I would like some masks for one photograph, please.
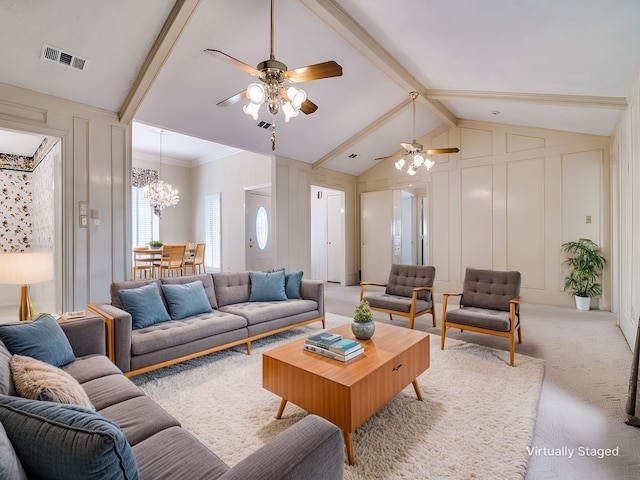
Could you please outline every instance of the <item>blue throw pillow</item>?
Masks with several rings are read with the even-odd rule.
[[[285,275],[285,286],[286,296],[290,299],[302,299],[301,290],[301,283],[303,275],[302,271],[286,274]]]
[[[76,357],[66,336],[57,321],[50,314],[42,314],[34,321],[0,326],[0,338],[12,355],[21,355],[31,357],[57,367],[73,362]]]
[[[285,290],[285,275],[283,270],[266,273],[260,272],[249,272],[251,287],[249,302],[267,301],[284,301],[288,299]]]
[[[157,323],[171,320],[171,319],[164,305],[156,283],[152,283],[137,288],[118,290],[118,295],[125,311],[129,313],[132,317],[132,330],[144,328]]]
[[[177,320],[202,313],[207,313],[212,311],[212,309],[204,288],[202,281],[198,280],[194,282],[183,284],[163,284],[162,289],[169,308],[170,315],[173,320]]]
[[[0,395],[0,421],[29,478],[39,478],[73,480],[88,479],[112,479],[116,478],[135,480],[139,478],[137,464],[132,450],[123,433],[115,423],[93,411],[79,406]]]

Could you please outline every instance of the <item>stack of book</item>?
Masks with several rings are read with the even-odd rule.
[[[329,333],[320,333],[307,338],[304,344],[304,349],[318,354],[344,362],[354,358],[364,353],[364,348],[357,340],[343,339],[341,335]]]

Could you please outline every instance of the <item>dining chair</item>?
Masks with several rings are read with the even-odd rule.
[[[141,248],[139,252],[135,247],[133,251],[134,259],[133,257],[132,277],[133,281],[136,281],[138,277],[143,278],[154,278],[154,258],[146,251],[146,248]]]
[[[185,269],[191,267],[191,274],[194,275],[198,272],[201,273],[206,273],[204,262],[205,243],[196,243],[195,246],[193,255],[185,257]]]
[[[182,276],[184,273],[184,257],[186,249],[186,244],[164,244],[162,252],[162,258],[159,267],[161,277],[170,276]]]

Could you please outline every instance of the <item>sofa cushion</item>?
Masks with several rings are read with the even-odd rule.
[[[318,307],[317,301],[309,300],[288,300],[284,302],[279,301],[275,302],[247,302],[221,307],[220,310],[226,312],[234,314],[245,318],[248,325],[252,325],[292,316],[308,312],[317,311]]]
[[[144,328],[157,323],[171,320],[160,295],[156,284],[149,284],[141,287],[121,290],[117,292],[124,310],[130,314],[132,318],[132,330]]]
[[[281,270],[270,272],[249,272],[251,287],[251,291],[249,301],[254,302],[285,301],[287,298],[285,287],[285,273]]]
[[[179,320],[184,318],[202,313],[210,313],[212,309],[206,294],[202,281],[198,280],[194,282],[182,284],[163,284],[162,289],[169,308],[170,315],[172,320]]]
[[[12,376],[16,390],[20,396],[34,400],[41,400],[80,405],[94,410],[94,408],[86,393],[75,378],[58,368],[33,358],[19,355],[14,355],[10,362]]]
[[[245,318],[216,310],[209,313],[202,314],[177,321],[167,322],[152,326],[140,331],[132,331],[131,351],[133,355],[142,355],[176,346],[185,344],[205,338],[213,337],[228,332],[243,329],[248,325]]]
[[[251,287],[248,272],[218,272],[212,274],[218,304],[218,308],[227,305],[249,301]]]
[[[0,338],[11,353],[32,357],[58,367],[74,361],[75,355],[68,340],[57,321],[50,314],[42,314],[34,321],[0,326]]]
[[[302,299],[301,291],[301,287],[303,272],[299,271],[300,272],[289,273],[285,273],[285,289],[287,298],[292,299]]]
[[[138,460],[138,466],[141,478],[146,479],[164,478],[169,479],[208,480],[217,479],[230,469],[227,465],[186,430],[178,427],[173,427],[162,431],[133,446],[133,450]]]
[[[200,280],[202,283],[209,302],[212,309],[217,309],[218,307],[217,299],[213,279],[211,274],[202,274],[198,275],[193,275],[173,277],[165,277],[161,279],[161,284],[185,284]]]
[[[81,479],[139,479],[135,457],[121,430],[111,421],[88,409],[79,406],[24,399],[16,397],[0,396],[0,419],[13,446],[30,478],[62,479],[66,480]]]
[[[27,477],[21,464],[1,422],[0,425],[0,479],[27,480]]]

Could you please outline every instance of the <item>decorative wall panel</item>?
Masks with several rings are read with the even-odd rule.
[[[522,275],[522,287],[544,289],[544,233],[544,158],[525,160],[507,164],[507,269],[520,271]]]
[[[493,155],[493,135],[491,131],[485,130],[466,128],[461,128],[460,131],[461,138],[460,155],[461,160],[465,160],[482,157],[487,157]]]
[[[493,203],[493,184],[492,180],[493,174],[491,165],[461,169],[460,201],[461,205],[461,278],[464,278],[465,267],[493,269],[492,247]]]
[[[527,136],[510,134],[506,134],[506,151],[509,153],[530,150],[545,147],[545,138]]]

